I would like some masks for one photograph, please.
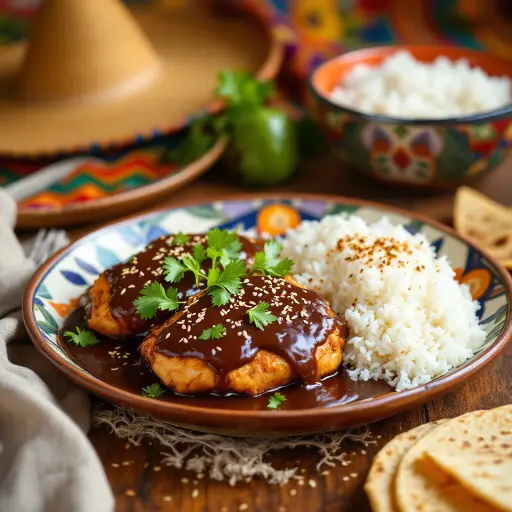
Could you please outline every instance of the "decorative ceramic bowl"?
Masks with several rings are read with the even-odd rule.
[[[194,429],[241,435],[282,435],[328,431],[376,421],[429,401],[451,390],[490,362],[504,347],[512,332],[510,309],[512,290],[512,280],[503,267],[447,227],[433,221],[382,205],[338,197],[308,195],[294,196],[250,196],[153,212],[105,227],[69,245],[44,264],[34,275],[26,291],[23,308],[25,322],[35,346],[72,381],[111,402]],[[438,254],[448,256],[460,281],[469,284],[474,298],[480,302],[479,319],[487,334],[485,344],[472,358],[462,365],[424,385],[397,393],[381,382],[353,383],[343,373],[347,386],[343,400],[328,404],[323,399],[292,409],[286,403],[281,411],[266,409],[267,398],[231,397],[211,397],[204,399],[167,394],[158,400],[142,396],[140,387],[130,388],[131,382],[122,385],[115,381],[117,372],[108,370],[101,379],[91,368],[97,363],[95,355],[75,351],[76,358],[58,341],[58,333],[80,296],[95,280],[100,272],[140,251],[153,239],[171,232],[201,232],[216,226],[274,235],[279,235],[304,220],[312,220],[340,212],[354,213],[369,221],[374,221],[386,214],[392,223],[404,224],[410,232],[422,232],[431,242]],[[366,388],[365,395],[357,391],[362,383]],[[136,346],[132,349],[137,357]]]
[[[456,118],[448,118],[440,120],[406,119],[362,113],[350,108],[340,106],[329,100],[328,96],[343,75],[357,64],[377,65],[391,55],[401,50],[407,50],[418,60],[429,63],[442,54],[452,60],[467,59],[471,65],[482,67],[489,75],[512,76],[512,62],[486,53],[459,48],[440,46],[394,46],[373,48],[350,52],[332,59],[317,68],[310,76],[309,107],[312,117],[323,127],[337,152],[343,160],[355,168],[380,180],[419,187],[448,188],[455,187],[471,178],[493,169],[505,158],[512,135],[512,104],[491,112]]]

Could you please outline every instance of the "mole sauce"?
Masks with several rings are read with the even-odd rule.
[[[66,320],[59,334],[59,344],[67,355],[81,367],[108,385],[136,395],[141,395],[143,388],[159,381],[141,358],[138,348],[142,340],[141,336],[120,340],[97,334],[100,343],[83,348],[67,341],[61,334],[69,329],[73,331],[77,328],[87,329],[83,308],[75,310]],[[347,403],[371,398],[391,392],[389,385],[383,381],[352,381],[342,369],[338,373],[312,385],[296,383],[281,390],[287,400],[280,406],[279,410],[297,410],[332,407]],[[169,391],[156,400],[190,406],[234,410],[267,410],[269,393],[254,397],[234,395],[228,396],[216,396],[211,394],[198,396],[183,396]]]
[[[191,254],[194,245],[200,244],[207,248],[206,235],[187,235],[191,238],[187,243],[173,246],[174,235],[159,238],[152,242],[141,252],[132,257],[126,262],[118,264],[104,272],[110,286],[110,308],[114,318],[124,320],[135,335],[149,329],[153,321],[144,321],[137,315],[133,302],[140,294],[141,289],[150,282],[156,282],[165,283],[162,264],[165,257],[173,256],[179,259]],[[203,282],[196,288],[194,274],[187,272],[179,283],[171,285],[178,290],[179,300],[183,300],[197,293],[204,286]],[[263,249],[263,241],[250,239],[239,235],[241,246],[240,258],[246,262],[248,266],[252,266],[255,253]],[[162,321],[169,317],[168,313],[159,314],[157,321]],[[211,260],[206,260],[203,264],[203,271],[211,266]]]
[[[191,300],[179,314],[179,318],[164,326],[158,332],[155,350],[168,357],[194,357],[206,362],[215,372],[217,377],[216,390],[229,389],[226,378],[228,373],[252,361],[258,352],[263,349],[283,357],[291,367],[293,379],[311,384],[318,380],[315,350],[336,330],[344,337],[346,325],[331,312],[328,302],[313,291],[305,289],[280,278],[257,275],[244,278],[241,293],[232,296],[227,305],[218,307],[212,306],[211,299],[207,294],[202,294]],[[249,320],[248,311],[262,302],[269,304],[268,312],[278,319],[261,329]],[[225,328],[225,334],[219,339],[199,339],[203,331],[219,324]]]

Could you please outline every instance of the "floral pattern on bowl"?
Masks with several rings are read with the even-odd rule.
[[[435,119],[399,117],[363,112],[349,106],[339,105],[330,100],[330,94],[345,74],[349,73],[354,66],[362,64],[377,66],[398,51],[408,51],[416,60],[426,63],[432,62],[441,55],[452,61],[467,59],[473,67],[478,66],[491,76],[512,76],[512,62],[489,54],[464,49],[429,45],[378,47],[347,53],[334,58],[321,65],[311,74],[308,101],[308,109],[313,119],[322,127],[335,151],[343,160],[355,169],[382,181],[424,188],[454,188],[460,184],[497,167],[503,160],[510,149],[512,137],[512,103],[495,110],[458,117]]]
[[[339,213],[356,214],[369,221],[374,221],[386,214],[393,223],[403,223],[411,233],[422,231],[439,254],[448,256],[459,279],[469,285],[474,297],[481,305],[479,316],[488,333],[487,340],[481,351],[495,344],[509,322],[510,300],[502,273],[480,252],[455,236],[427,223],[383,206],[349,200],[311,199],[306,198],[286,199],[251,199],[216,202],[152,213],[103,228],[77,241],[62,252],[39,279],[29,304],[25,304],[24,316],[33,317],[40,337],[56,356],[70,364],[79,372],[89,373],[75,364],[59,346],[56,333],[62,326],[65,318],[77,303],[77,299],[94,281],[101,272],[112,265],[128,258],[156,238],[172,232],[201,232],[216,226],[254,232],[261,235],[267,234],[280,235],[301,221],[319,219],[326,215]]]

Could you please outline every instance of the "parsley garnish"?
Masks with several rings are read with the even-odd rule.
[[[201,340],[208,340],[213,339],[217,340],[223,337],[226,331],[225,327],[221,324],[217,324],[208,329],[204,329],[201,334],[198,338]]]
[[[181,245],[183,245],[190,241],[190,236],[189,236],[185,234],[180,231],[180,232],[175,235],[174,236],[172,240],[172,245],[176,246]]]
[[[279,392],[275,392],[272,396],[269,397],[269,402],[268,400],[267,408],[272,409],[278,409],[280,405],[286,401],[286,397],[280,393]]]
[[[221,306],[226,304],[230,299],[231,295],[235,295],[239,293],[242,286],[241,277],[246,274],[247,270],[244,262],[240,260],[234,260],[229,262],[222,272],[218,267],[213,267],[209,270],[207,278],[207,289],[214,306]]]
[[[206,253],[208,257],[212,259],[212,267],[216,266],[218,259],[225,268],[230,261],[239,259],[239,253],[241,249],[241,243],[236,233],[215,228],[208,232],[207,237],[208,247]]]
[[[69,337],[68,342],[72,342],[81,347],[85,347],[99,343],[99,340],[96,336],[92,331],[86,329],[82,330],[78,327],[76,327],[76,333],[69,331],[64,332],[64,336]]]
[[[153,282],[144,286],[139,297],[132,302],[136,307],[136,312],[141,318],[145,320],[153,318],[158,310],[171,311],[178,309],[180,302],[178,299],[178,291],[174,288],[170,288],[166,291],[162,285],[157,282]]]
[[[156,398],[164,394],[166,391],[159,383],[155,383],[142,388],[142,395],[151,398]]]
[[[254,324],[258,329],[262,330],[268,325],[277,320],[277,317],[272,314],[268,311],[269,307],[268,303],[263,301],[247,311],[249,317],[249,321]]]
[[[293,266],[293,261],[289,258],[279,259],[279,257],[282,247],[277,241],[272,240],[265,242],[263,253],[260,251],[256,253],[253,268],[253,272],[278,277],[284,277],[290,273]]]

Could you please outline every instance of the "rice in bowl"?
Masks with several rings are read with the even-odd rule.
[[[476,314],[480,305],[472,298],[468,287],[456,281],[454,272],[445,256],[438,258],[423,234],[412,235],[402,226],[393,226],[387,218],[371,224],[356,216],[337,215],[326,217],[320,221],[306,221],[286,234],[282,255],[293,259],[295,277],[299,283],[320,293],[330,301],[333,308],[348,324],[349,334],[343,355],[348,374],[354,380],[384,379],[398,391],[422,385],[458,366],[474,355],[485,340],[485,333],[479,324]]]

